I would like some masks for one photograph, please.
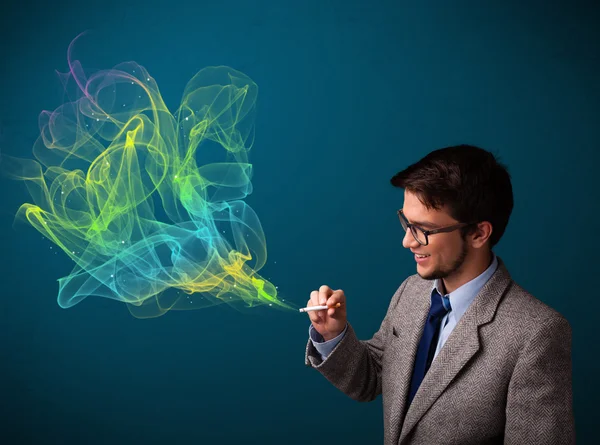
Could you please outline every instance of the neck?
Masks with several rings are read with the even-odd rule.
[[[493,260],[493,254],[488,249],[484,252],[475,252],[471,255],[467,256],[462,266],[452,274],[442,280],[447,295],[482,274],[491,264]]]

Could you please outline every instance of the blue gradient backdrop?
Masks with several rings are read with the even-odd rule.
[[[255,190],[247,201],[257,211],[266,233],[269,260],[264,272],[288,298],[302,305],[322,283],[346,290],[349,316],[360,338],[369,338],[378,328],[394,290],[415,270],[414,260],[401,246],[402,233],[395,212],[402,204],[402,191],[388,184],[391,176],[433,149],[457,143],[475,143],[499,154],[512,173],[516,204],[507,232],[496,250],[520,285],[566,316],[573,326],[574,405],[579,443],[591,443],[597,414],[599,357],[597,345],[595,280],[598,267],[598,188],[596,184],[599,134],[598,11],[591,2],[401,2],[311,0],[299,2],[261,1],[195,2],[22,2],[18,7],[3,5],[0,13],[2,52],[0,95],[1,151],[27,157],[38,132],[37,117],[42,109],[55,109],[62,101],[62,89],[54,70],[66,71],[66,49],[71,40],[85,29],[93,32],[81,41],[88,69],[108,68],[122,61],[136,60],[156,78],[168,105],[175,109],[185,84],[202,66],[225,64],[245,72],[259,84],[256,142],[251,154]],[[302,361],[309,323],[303,314],[265,312],[245,316],[224,307],[137,321],[119,302],[92,298],[66,311],[56,305],[57,279],[69,273],[72,264],[30,227],[12,225],[17,205],[29,199],[23,184],[3,180],[0,184],[1,287],[0,336],[0,443],[65,444],[378,444],[383,438],[381,399],[364,405],[348,399]]]

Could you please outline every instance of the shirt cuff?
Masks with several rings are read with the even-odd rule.
[[[324,338],[314,328],[312,324],[309,327],[309,336],[316,350],[321,354],[321,358],[324,359],[328,356],[338,343],[341,341],[347,330],[348,325],[346,324],[345,328],[339,335],[328,341],[324,341]]]

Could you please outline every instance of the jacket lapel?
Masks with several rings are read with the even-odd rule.
[[[391,324],[397,335],[390,344],[390,350],[385,353],[390,355],[389,363],[391,364],[389,371],[390,388],[388,393],[383,393],[384,397],[389,397],[390,403],[388,422],[388,428],[392,443],[396,443],[400,435],[400,428],[403,422],[403,417],[406,412],[406,406],[414,363],[421,336],[429,310],[432,283],[425,280],[420,280],[412,286],[405,289],[407,298]]]
[[[413,311],[407,309],[406,314],[413,314],[413,321],[409,323],[408,334],[400,354],[406,359],[401,361],[396,382],[402,382],[400,389],[393,400],[395,419],[399,419],[402,426],[399,443],[404,440],[431,406],[438,398],[460,371],[478,351],[480,346],[478,334],[478,328],[492,319],[500,299],[511,282],[510,276],[502,260],[498,257],[498,268],[463,315],[428,370],[411,404],[406,411],[407,394],[417,349],[430,305],[431,281],[426,281],[429,285],[423,288],[417,299],[419,302]],[[401,419],[405,411],[407,417]]]

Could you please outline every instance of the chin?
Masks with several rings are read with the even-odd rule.
[[[434,280],[438,277],[432,276],[429,274],[424,274],[417,271],[418,275],[423,279],[428,280]]]
[[[436,269],[435,269],[428,271],[423,271],[417,264],[417,273],[422,279],[429,280],[433,280],[438,279],[445,278],[447,275],[443,273]]]

